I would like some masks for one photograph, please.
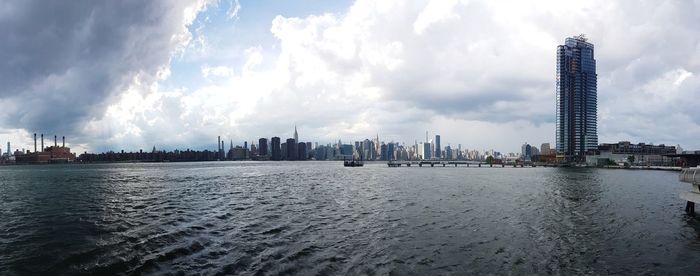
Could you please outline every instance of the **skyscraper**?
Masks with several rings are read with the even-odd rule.
[[[261,156],[267,156],[268,152],[268,143],[266,138],[260,138],[258,142],[258,155]]]
[[[295,124],[294,131],[294,142],[295,144],[299,142],[297,130],[297,128]]]
[[[431,143],[428,142],[423,144],[423,159],[426,160],[430,160],[431,158]]]
[[[416,150],[416,160],[425,160],[425,150],[424,148],[426,144],[422,142],[415,146]]]
[[[287,147],[286,152],[287,152],[286,156],[287,156],[286,160],[298,160],[298,154],[297,145],[294,141],[296,140],[294,138],[290,138],[286,140],[286,145]]]
[[[388,149],[386,144],[382,143],[380,146],[380,160],[385,161],[389,160],[388,159]]]
[[[287,143],[285,142],[286,143],[281,143],[280,160],[287,160]]]
[[[598,142],[597,133],[597,85],[596,62],[594,58],[594,45],[589,43],[584,35],[566,38],[564,45],[559,45],[557,49],[556,111],[556,148],[557,154],[569,160],[582,160],[586,152],[597,149]]]
[[[218,136],[217,141],[217,159],[222,159],[222,149],[221,142],[221,138],[222,137]]]
[[[281,146],[280,142],[281,142],[279,137],[272,137],[271,140],[271,160],[273,160],[277,161],[281,160]]]
[[[521,148],[521,154],[522,160],[531,160],[532,152],[532,147],[527,142],[523,144]]]
[[[368,139],[363,140],[365,141],[359,142],[361,143],[361,147],[360,154],[362,159],[365,160],[375,160],[376,158],[374,150],[375,148],[374,143]]]
[[[373,142],[374,148],[374,152],[380,154],[381,154],[381,144],[379,139],[378,132],[376,136],[376,137]]]
[[[435,157],[436,159],[440,159],[441,157],[441,150],[440,139],[440,135],[435,135]]]
[[[394,160],[394,156],[395,146],[393,142],[389,142],[391,143],[387,144],[387,160]]]
[[[308,153],[307,152],[307,147],[306,149],[307,144],[303,142],[301,142],[297,144],[297,149],[298,155],[297,153],[298,160],[307,160]]]

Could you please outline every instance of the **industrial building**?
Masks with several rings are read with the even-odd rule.
[[[44,143],[43,134],[41,134],[41,151],[38,150],[37,145],[37,136],[35,132],[34,137],[34,152],[28,151],[23,153],[19,152],[15,153],[15,162],[18,164],[36,164],[59,163],[66,163],[75,161],[76,155],[69,150],[71,149],[65,146],[65,136],[62,137],[62,146],[59,147],[57,143],[57,136],[54,136],[54,145],[44,148]]]

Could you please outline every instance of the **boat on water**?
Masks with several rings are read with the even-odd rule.
[[[348,159],[344,159],[344,167],[362,167],[364,164],[362,160],[357,160],[353,158],[354,159],[346,160]]]
[[[344,160],[344,166],[347,167],[362,167],[364,165],[362,161],[358,160]]]

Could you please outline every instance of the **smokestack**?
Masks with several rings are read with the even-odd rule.
[[[57,137],[55,134],[54,139],[54,147],[57,147]]]
[[[66,148],[65,147],[65,136],[63,136],[62,139],[62,147]]]
[[[35,154],[37,151],[37,135],[38,134],[34,133],[34,142]]]
[[[45,148],[44,145],[44,136],[45,135],[41,134],[41,146],[42,152],[43,152]]]
[[[220,152],[221,139],[219,135],[218,137],[217,148],[218,149],[217,152]]]

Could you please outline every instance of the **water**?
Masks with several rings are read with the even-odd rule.
[[[205,274],[397,274],[696,274],[700,271],[700,220],[686,216],[678,193],[691,187],[678,181],[674,172],[585,169],[428,167],[392,168],[373,163],[362,168],[345,168],[338,162],[204,163],[72,165],[0,167],[0,274],[160,274],[164,273]]]

